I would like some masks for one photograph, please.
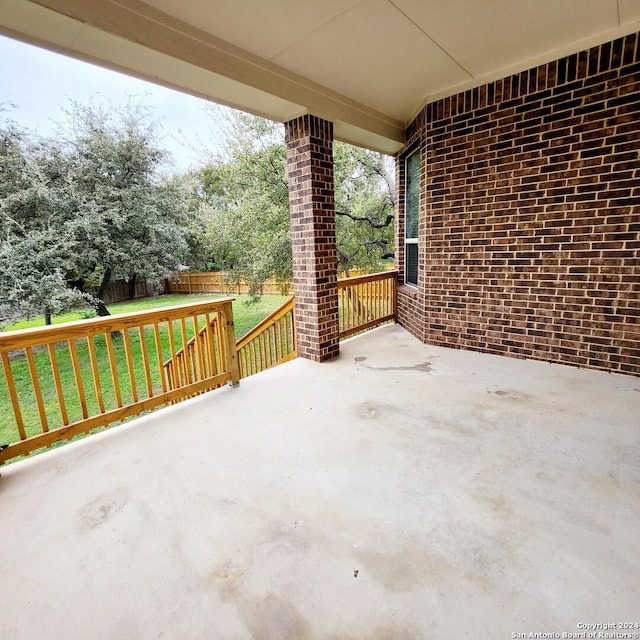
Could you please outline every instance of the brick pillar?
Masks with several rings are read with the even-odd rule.
[[[320,362],[339,355],[336,236],[334,202],[333,155],[333,127],[332,123],[311,115],[306,115],[285,123],[285,131],[293,261],[293,286],[295,297],[298,356]]]

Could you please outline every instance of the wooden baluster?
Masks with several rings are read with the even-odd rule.
[[[239,349],[237,353],[238,353],[238,362],[240,379],[245,378],[245,357],[246,347],[242,347],[244,348]]]
[[[96,351],[92,336],[87,336],[87,340],[90,362],[96,397],[100,413],[105,413],[105,409],[101,387]]]
[[[183,358],[182,358],[185,374],[185,384],[191,384],[193,381],[191,370],[192,370],[192,358],[190,357],[187,334],[185,318],[181,317],[179,322],[182,341],[182,352]]]
[[[277,323],[270,327],[270,342],[272,347],[272,351],[271,366],[278,362],[277,336]]]
[[[3,351],[1,354],[6,381],[10,396],[14,412],[14,415],[20,439],[25,441],[26,437],[25,427],[14,380],[9,358],[7,353]]]
[[[284,352],[282,340],[282,329],[283,317],[276,322],[275,328],[275,333],[276,355],[277,361],[281,360],[284,356]]]
[[[32,382],[40,419],[42,431],[47,432],[49,428],[46,412],[42,395],[38,373],[31,346],[25,349],[26,353],[29,371]]]
[[[195,380],[202,380],[207,377],[205,371],[203,362],[204,358],[197,315],[193,315],[192,318],[194,333],[195,350],[194,359],[194,370]]]
[[[215,353],[215,332],[210,314],[206,312],[205,317],[205,331],[206,341],[205,343],[209,366],[209,370],[208,372],[209,376],[213,376],[217,374],[218,370]]]
[[[265,369],[271,367],[273,363],[273,357],[271,339],[271,333],[270,329],[266,329],[268,330],[264,332],[266,345],[265,353],[265,357],[266,363]]]
[[[343,322],[343,330],[348,330],[350,326],[349,319],[350,307],[350,290],[349,286],[345,286],[342,291],[343,291],[343,308],[342,312]]]
[[[60,376],[55,349],[55,344],[51,343],[46,346],[48,346],[48,350],[56,392],[58,399],[58,403],[61,415],[62,421],[65,426],[69,424],[68,416],[62,388]]]
[[[82,417],[86,420],[89,416],[82,378],[80,365],[74,338],[67,341],[71,357],[72,367],[74,374],[78,396],[81,407]]]
[[[151,375],[150,364],[149,360],[144,326],[138,326],[138,333],[140,341],[141,353],[143,364],[148,397],[153,397],[153,385]],[[162,368],[160,374],[162,377]]]
[[[250,357],[249,365],[247,375],[253,375],[255,372],[255,364],[256,354],[255,341],[251,341],[247,346],[249,347]]]
[[[373,281],[371,284],[371,290],[372,300],[371,298],[372,315],[373,319],[377,319],[381,317],[380,313],[379,304],[379,291],[380,281]]]
[[[295,335],[295,306],[287,316],[287,349],[288,353],[292,353],[296,350]]]
[[[137,402],[138,398],[137,387],[135,379],[135,371],[132,353],[130,338],[128,329],[124,328],[123,331],[124,338],[125,354],[130,383],[133,402]]]
[[[167,329],[169,338],[170,350],[170,355],[172,363],[173,375],[173,388],[175,389],[182,386],[182,381],[180,378],[180,373],[173,329],[173,323],[170,319],[167,323]]]
[[[264,333],[262,333],[258,336],[260,348],[260,365],[259,372],[264,370],[266,367],[266,355],[265,340]]]
[[[107,350],[113,387],[117,406],[120,409],[123,405],[118,373],[116,363],[113,341],[110,330],[104,333],[105,337],[106,345]]]
[[[162,390],[165,394],[168,389],[168,380],[165,376],[165,373],[168,377],[168,368],[166,371],[163,362],[164,359],[162,351],[162,345],[158,321],[153,321],[153,328],[154,342],[161,383]],[[173,386],[169,385],[170,390],[174,388]]]
[[[352,296],[353,312],[353,320],[351,324],[352,327],[357,327],[359,320],[359,316],[360,308],[359,310],[358,290],[358,286],[353,284],[352,289]]]

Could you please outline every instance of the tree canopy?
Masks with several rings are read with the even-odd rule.
[[[163,177],[161,170],[166,154],[157,141],[151,113],[139,107],[131,106],[120,112],[73,105],[55,140],[34,140],[9,122],[3,122],[0,128],[0,231],[2,242],[0,246],[0,298],[13,315],[59,312],[81,298],[88,301],[103,315],[108,314],[103,298],[106,286],[113,279],[164,278],[177,269],[188,257],[187,229],[188,225],[187,198],[183,181]]]
[[[272,277],[282,284],[289,284],[292,275],[285,145],[282,125],[242,113],[231,113],[228,118],[225,152],[202,168],[196,175],[204,233],[201,243],[219,267],[248,283],[253,294],[259,294],[265,279]],[[393,184],[388,160],[382,155],[336,141],[334,147],[338,258],[337,268],[348,272],[351,268],[363,268],[373,271],[382,268],[384,262],[393,257]]]
[[[234,111],[223,116],[226,127],[225,151],[188,175],[171,175],[166,166],[167,154],[159,142],[151,111],[132,103],[121,111],[72,104],[54,139],[41,139],[0,116],[0,317],[60,313],[78,301],[91,304],[102,315],[109,314],[104,302],[106,287],[113,279],[163,279],[186,264],[198,268],[218,267],[228,272],[233,280],[246,280],[253,295],[260,295],[264,282],[271,277],[287,289],[292,277],[286,157],[282,125]],[[337,268],[348,273],[352,267],[378,271],[393,254],[393,185],[388,158],[366,150],[335,141],[334,148],[338,254]]]

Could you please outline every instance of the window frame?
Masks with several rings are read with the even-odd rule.
[[[420,147],[416,146],[406,152],[403,157],[404,167],[404,192],[403,196],[404,204],[404,285],[417,289],[419,278],[419,233],[420,191],[419,185],[420,181]],[[416,203],[417,209],[415,213],[418,226],[415,237],[408,237],[408,193],[410,184],[408,167],[410,158],[416,156],[418,161],[417,166],[417,171],[415,177],[418,187],[418,195]],[[415,245],[417,253],[416,278],[416,282],[408,281],[408,254],[407,245]]]

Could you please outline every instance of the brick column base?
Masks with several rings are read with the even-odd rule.
[[[319,362],[339,355],[339,340],[336,237],[334,199],[333,156],[333,124],[310,114],[285,123],[293,266],[293,287],[295,296],[296,314],[297,346],[299,356]]]

